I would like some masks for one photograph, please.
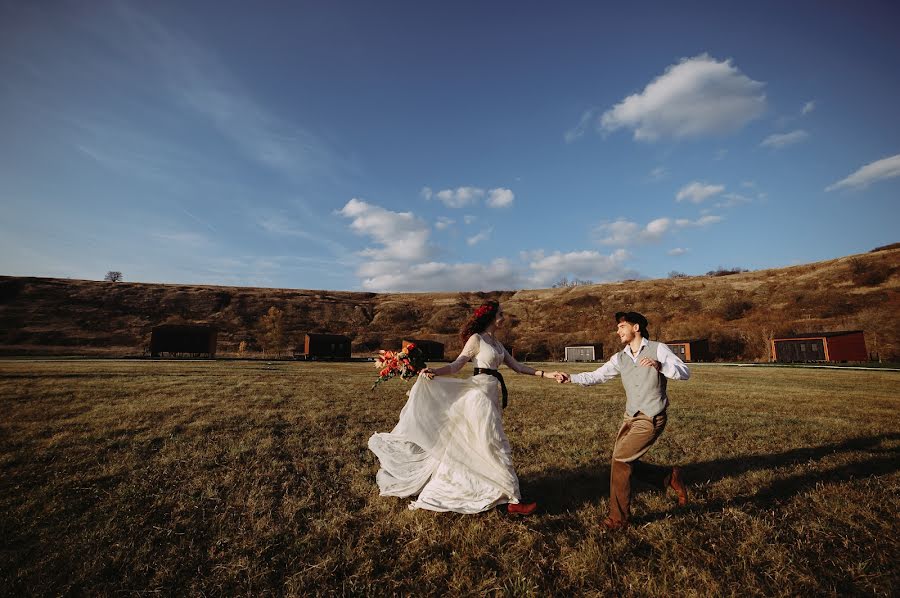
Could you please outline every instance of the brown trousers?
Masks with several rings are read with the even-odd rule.
[[[612,456],[610,486],[610,519],[614,521],[628,521],[630,514],[631,478],[663,490],[668,487],[670,480],[671,468],[643,462],[639,460],[652,446],[664,430],[667,420],[667,415],[665,411],[651,418],[639,412],[633,417],[626,416],[616,438]]]

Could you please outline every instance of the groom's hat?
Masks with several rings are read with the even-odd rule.
[[[628,312],[616,312],[615,317],[615,321],[618,322],[623,319],[632,324],[638,324],[642,329],[646,329],[648,322],[645,316],[637,312],[630,311]]]

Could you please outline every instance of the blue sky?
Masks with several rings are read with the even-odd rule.
[[[597,281],[663,277],[673,270],[697,275],[721,266],[760,269],[833,258],[896,242],[900,191],[900,38],[896,34],[899,13],[893,2],[630,3],[628,7],[586,3],[473,2],[468,3],[20,2],[0,3],[0,274],[101,279],[107,270],[121,270],[129,281],[386,291],[480,290],[548,287],[564,276]]]

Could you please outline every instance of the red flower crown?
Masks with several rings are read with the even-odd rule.
[[[480,318],[484,316],[493,312],[495,308],[491,305],[483,305],[475,310],[474,315],[476,318]]]

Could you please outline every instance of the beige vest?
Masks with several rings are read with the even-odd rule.
[[[641,366],[639,362],[644,356],[657,361],[659,343],[648,340],[648,344],[642,347],[637,356],[637,363],[633,361],[631,355],[627,352],[627,347],[618,354],[618,363],[620,374],[627,397],[625,410],[627,415],[632,416],[638,411],[651,417],[660,413],[668,407],[668,400],[666,392],[667,379],[662,373],[651,367]]]

